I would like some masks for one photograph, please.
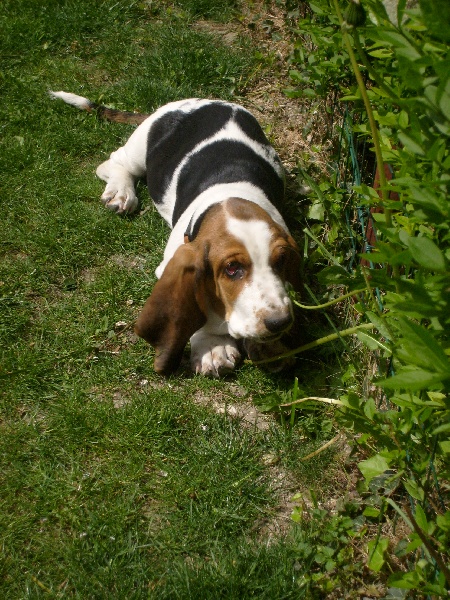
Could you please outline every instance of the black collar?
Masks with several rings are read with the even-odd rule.
[[[191,242],[195,239],[198,234],[202,222],[210,207],[209,207],[195,219],[195,211],[191,218],[184,234],[184,239],[185,243]]]

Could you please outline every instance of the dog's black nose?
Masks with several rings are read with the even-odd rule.
[[[289,313],[281,316],[278,315],[264,319],[264,323],[268,331],[272,333],[280,333],[284,331],[289,328],[293,321],[293,316]]]

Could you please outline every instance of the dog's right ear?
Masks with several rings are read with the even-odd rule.
[[[161,277],[155,286],[151,295],[146,302],[137,320],[134,328],[137,335],[149,342],[155,349],[154,369],[158,373],[166,375],[171,373],[179,366],[185,346],[192,335],[206,323],[206,304],[204,296],[205,291],[203,270],[200,264],[200,258],[192,244],[184,244],[178,248],[171,260],[167,264]]]

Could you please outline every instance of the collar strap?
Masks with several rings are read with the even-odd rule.
[[[191,217],[191,218],[184,234],[184,243],[188,243],[193,241],[194,237],[193,227],[195,212]]]
[[[195,213],[192,215],[184,234],[184,243],[188,243],[194,241],[198,233],[203,220],[206,214],[209,209],[207,209],[196,218],[195,217]]]

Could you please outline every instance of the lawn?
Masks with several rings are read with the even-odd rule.
[[[302,388],[321,396],[340,379],[328,352],[298,359],[295,372],[277,377],[244,363],[233,377],[215,382],[191,374],[186,366],[168,380],[153,374],[151,348],[132,334],[132,324],[155,282],[154,270],[160,261],[169,230],[151,206],[144,186],[140,186],[141,214],[134,218],[120,218],[106,211],[99,200],[103,185],[95,176],[95,168],[130,135],[132,127],[104,122],[48,98],[48,89],[71,91],[122,109],[149,112],[165,102],[193,96],[245,100],[245,94],[265,67],[264,57],[243,26],[230,47],[220,34],[194,24],[210,19],[230,21],[236,8],[233,1],[150,2],[69,0],[5,0],[1,16],[1,183],[3,203],[1,220],[0,305],[1,364],[0,379],[0,595],[9,600],[23,598],[310,598],[301,580],[312,564],[298,559],[298,548],[307,532],[290,522],[290,498],[299,491],[321,507],[342,492],[345,483],[332,448],[305,462],[300,461],[334,435],[331,416],[323,409],[308,412],[291,429],[271,416],[255,415],[255,399],[291,388],[296,375]]]

